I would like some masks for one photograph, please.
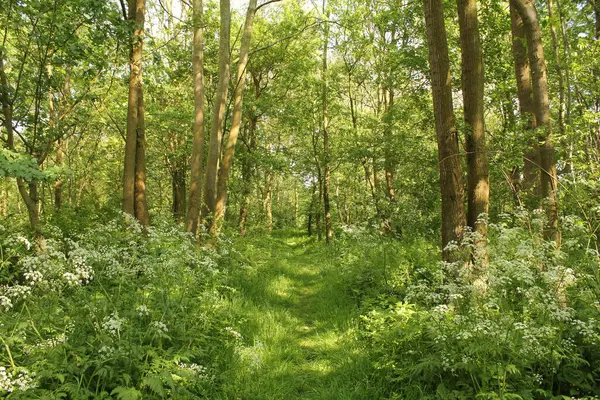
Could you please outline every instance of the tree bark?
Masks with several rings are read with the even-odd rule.
[[[192,58],[194,85],[194,108],[193,141],[191,160],[191,168],[189,198],[189,207],[187,212],[186,225],[186,232],[191,232],[196,235],[198,228],[201,205],[201,194],[203,167],[204,145],[205,141],[204,128],[205,95],[204,86],[204,53],[203,48],[204,44],[203,31],[204,27],[203,14],[203,4],[202,0],[193,0],[193,54]]]
[[[329,23],[326,21],[325,26],[322,60],[322,93],[321,97],[322,103],[322,122],[323,144],[323,193],[323,206],[325,222],[325,235],[326,243],[330,244],[333,238],[332,223],[330,204],[330,159],[330,149],[328,111],[328,100],[327,96],[328,86],[328,81],[327,76],[328,66],[327,53],[328,55]],[[323,0],[323,12],[329,19],[329,12],[326,8],[326,0]]]
[[[253,115],[250,119],[249,125],[246,131],[246,139],[248,155],[242,161],[242,200],[240,208],[240,220],[239,227],[241,235],[245,235],[247,222],[249,213],[250,197],[252,185],[252,181],[254,174],[254,163],[252,159],[252,153],[256,148],[256,129],[258,122],[258,116]]]
[[[273,173],[268,173],[265,177],[265,191],[264,205],[266,220],[266,227],[268,231],[272,231],[273,227],[272,203],[272,191]]]
[[[250,44],[252,35],[253,23],[257,4],[257,0],[250,0],[248,8],[241,42],[239,60],[237,70],[237,84],[235,88],[233,99],[234,106],[232,119],[232,123],[224,152],[222,166],[219,172],[219,176],[217,186],[217,195],[215,209],[215,214],[212,223],[211,231],[218,235],[224,217],[227,198],[227,185],[234,158],[236,146],[241,125],[243,106],[243,98],[246,79],[245,78],[248,61]]]
[[[137,126],[136,145],[135,183],[135,216],[142,226],[149,226],[149,214],[146,193],[146,172],[145,151],[146,147],[145,132],[143,89],[140,85],[139,89]]]
[[[172,177],[172,210],[173,216],[176,221],[182,221],[185,216],[186,204],[186,191],[185,172],[182,167],[179,163],[171,173]]]
[[[521,116],[525,121],[524,129],[528,132],[532,131],[536,125],[534,110],[530,68],[527,51],[526,39],[522,20],[514,6],[510,4],[512,39],[512,47],[517,88],[517,95],[519,102],[519,111]],[[529,140],[529,149],[524,153],[523,160],[523,179],[520,188],[528,197],[539,198],[540,172],[539,167],[540,163],[538,146],[536,141]],[[527,200],[526,203],[532,203]]]
[[[440,182],[442,217],[442,240],[443,256],[445,260],[450,261],[454,260],[454,254],[446,250],[446,246],[453,241],[460,241],[466,221],[464,207],[463,173],[460,158],[458,139],[453,109],[447,39],[444,21],[442,0],[425,0],[424,4],[428,43],[429,47],[429,61],[431,73],[431,80],[440,172]]]
[[[211,125],[211,131],[204,189],[204,203],[202,207],[202,217],[207,220],[209,216],[214,218],[217,196],[216,189],[222,140],[230,73],[230,29],[231,13],[229,0],[220,0],[220,24],[219,57],[219,79],[213,109]],[[216,227],[211,222],[208,226],[211,231]]]
[[[554,8],[552,0],[548,0],[546,4],[548,12],[549,23],[553,54],[556,71],[556,75],[558,79],[559,99],[559,103],[558,124],[561,135],[564,135],[566,131],[565,124],[565,95],[564,74],[561,57],[559,53],[559,45],[557,36],[555,23],[560,21],[555,20]]]
[[[541,183],[541,193],[546,202],[547,225],[545,231],[545,238],[560,242],[558,210],[558,185],[554,146],[552,142],[552,133],[550,119],[549,96],[546,67],[540,27],[535,6],[531,0],[511,0],[522,20],[528,46],[529,61],[530,63],[534,109],[536,120],[536,128],[544,127],[539,131],[538,138],[542,144],[540,148]]]
[[[462,62],[462,84],[464,111],[467,170],[467,194],[468,204],[467,225],[481,236],[480,244],[485,246],[487,235],[487,224],[485,220],[481,220],[480,215],[489,213],[489,167],[486,146],[486,140],[484,126],[484,78],[483,59],[479,32],[476,0],[457,0],[458,7]]]
[[[143,177],[141,170],[142,166],[136,166],[140,160],[137,154],[139,148],[143,148],[143,137],[141,144],[138,140],[139,131],[140,109],[143,113],[143,107],[139,103],[142,96],[142,57],[145,10],[145,0],[129,0],[128,19],[134,21],[135,27],[131,38],[129,92],[128,100],[127,123],[123,180],[123,212],[137,217],[139,215],[144,218],[143,205],[137,206],[138,202],[145,200],[145,194],[136,195],[136,186],[141,183],[137,181]],[[139,187],[143,192],[145,188]]]

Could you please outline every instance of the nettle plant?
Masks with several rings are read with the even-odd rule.
[[[495,399],[590,398],[600,394],[600,326],[598,252],[589,247],[590,237],[583,222],[572,216],[563,220],[563,244],[559,247],[543,240],[542,230],[545,222],[541,212],[523,213],[501,216],[501,222],[489,226],[489,262],[482,258],[474,263],[461,262],[431,266],[415,266],[413,272],[402,275],[403,281],[395,284],[404,287],[392,298],[385,298],[363,316],[363,333],[376,355],[375,365],[390,382],[391,392],[399,398]],[[463,246],[472,247],[477,239],[473,234],[468,234]]]
[[[126,230],[120,218],[69,237],[55,227],[45,228],[46,247],[43,251],[35,250],[28,237],[0,232],[0,337],[4,351],[0,353],[0,395],[12,398],[118,398],[123,399],[150,398],[195,398],[208,396],[219,389],[220,372],[235,354],[235,341],[226,329],[231,324],[224,293],[226,245],[200,250],[189,235],[166,223],[144,231],[131,219]]]

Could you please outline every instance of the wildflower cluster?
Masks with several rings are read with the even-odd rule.
[[[426,265],[427,256],[421,255],[399,260],[395,279],[389,283],[390,294],[369,301],[362,322],[362,337],[369,342],[377,360],[374,365],[389,379],[397,383],[394,395],[400,398],[417,398],[428,392],[443,398],[468,398],[496,396],[502,397],[533,398],[566,394],[596,395],[594,381],[600,377],[600,313],[595,303],[600,293],[595,279],[599,255],[587,248],[579,232],[564,231],[566,245],[560,249],[543,240],[541,231],[544,225],[542,213],[521,213],[509,218],[499,224],[491,224],[488,248],[489,259],[478,259],[476,245],[479,239],[472,233],[467,233],[464,243],[449,250],[475,255],[474,260]]]
[[[13,371],[11,372],[6,369],[6,367],[0,366],[0,394],[8,394],[17,391],[24,391],[37,387],[34,380],[27,370],[22,369],[18,371]]]

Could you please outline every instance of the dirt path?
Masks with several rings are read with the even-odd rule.
[[[340,270],[331,251],[320,244],[312,244],[300,235],[243,243],[242,252],[248,259],[248,266],[240,270],[234,281],[238,291],[233,306],[242,310],[244,321],[239,329],[242,336],[239,349],[243,362],[233,378],[230,398],[247,399],[377,399],[376,385],[369,382],[370,363],[355,338],[357,318],[356,301],[352,298],[348,282]]]

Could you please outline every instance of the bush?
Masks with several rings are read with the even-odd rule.
[[[490,226],[489,263],[481,262],[474,266],[470,263],[417,265],[405,251],[390,267],[393,291],[366,302],[360,337],[367,340],[373,353],[375,366],[388,382],[390,398],[413,399],[517,399],[590,398],[600,394],[600,335],[598,253],[587,247],[590,236],[576,218],[566,218],[564,222],[564,240],[560,249],[542,239],[541,229],[543,221],[539,214],[504,216],[503,222]]]
[[[167,223],[151,228],[146,233],[132,220],[124,230],[120,218],[103,225],[96,225],[70,237],[55,227],[46,227],[46,249],[35,251],[30,239],[25,236],[0,232],[0,308],[0,336],[5,353],[0,351],[0,394],[13,398],[69,398],[74,399],[103,398],[134,399],[210,397],[219,391],[221,373],[234,355],[234,339],[227,329],[230,323],[222,286],[225,276],[222,253],[216,250],[199,250],[190,236]]]

